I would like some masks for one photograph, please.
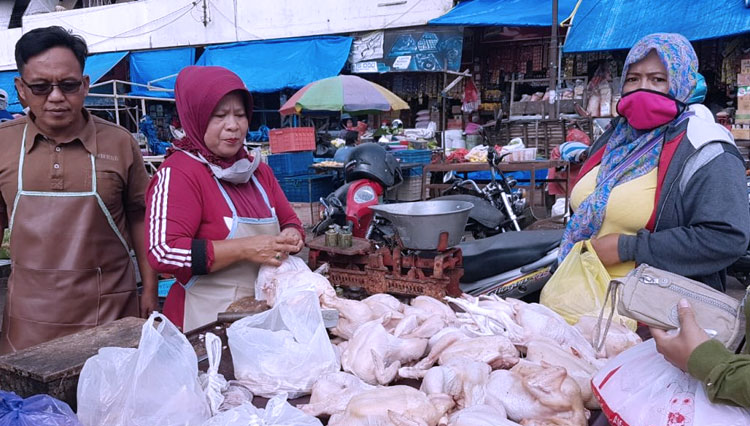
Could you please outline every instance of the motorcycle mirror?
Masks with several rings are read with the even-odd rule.
[[[447,183],[451,181],[455,178],[455,171],[451,170],[451,171],[446,172],[443,177],[443,183]]]

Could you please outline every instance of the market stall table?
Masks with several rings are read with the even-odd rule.
[[[531,189],[529,192],[529,205],[534,206],[534,191],[537,181],[544,182],[565,182],[566,186],[566,201],[569,196],[570,188],[570,182],[568,176],[564,179],[536,179],[536,171],[552,168],[556,168],[569,169],[569,162],[560,160],[536,160],[534,161],[510,162],[499,163],[498,168],[503,172],[509,172],[526,171],[530,172],[529,185]],[[437,163],[425,165],[422,177],[422,200],[426,199],[426,190],[434,189],[441,190],[448,189],[451,185],[442,183],[438,184],[429,183],[426,178],[429,172],[447,172],[452,171],[456,173],[465,173],[483,171],[489,171],[491,166],[486,162],[468,162],[464,163]],[[567,200],[566,202],[566,212],[567,210]]]

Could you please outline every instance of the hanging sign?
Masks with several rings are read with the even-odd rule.
[[[418,27],[414,28],[381,31],[354,38],[350,59],[353,73],[381,72],[432,71],[436,72],[449,70],[458,71],[460,67],[463,39],[463,27]]]

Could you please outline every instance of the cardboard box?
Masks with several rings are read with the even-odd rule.
[[[737,86],[750,86],[750,73],[741,73],[737,75]]]
[[[747,111],[737,111],[735,114],[734,123],[737,124],[750,124],[750,111],[745,110]]]
[[[750,128],[732,128],[731,132],[735,139],[744,140],[750,140]]]
[[[737,101],[737,111],[740,112],[750,112],[750,95],[746,95],[744,96],[738,96]]]

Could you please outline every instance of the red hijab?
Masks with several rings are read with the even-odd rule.
[[[174,141],[174,146],[195,154],[199,153],[208,161],[223,168],[229,167],[235,162],[243,158],[248,158],[248,153],[244,148],[239,150],[233,158],[225,159],[213,154],[207,147],[204,140],[204,136],[213,111],[224,96],[234,91],[242,91],[247,116],[249,122],[252,111],[252,96],[245,86],[240,77],[228,69],[217,66],[187,66],[178,74],[175,86],[175,95],[177,110],[179,117],[186,135],[183,139]]]

